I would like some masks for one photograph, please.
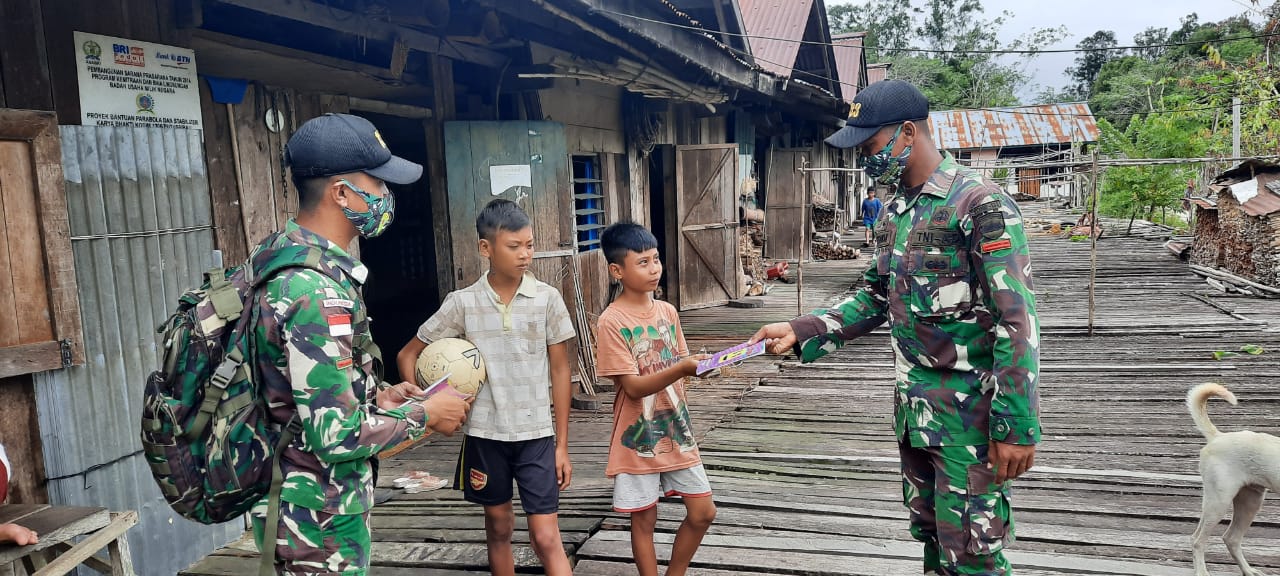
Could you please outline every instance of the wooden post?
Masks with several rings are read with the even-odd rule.
[[[252,233],[250,229],[247,203],[245,197],[246,192],[242,172],[241,157],[236,124],[236,116],[233,103],[225,103],[230,133],[230,141],[232,154],[233,168],[245,238],[246,247],[254,247],[257,240],[251,237]]]
[[[455,288],[456,281],[452,248],[448,192],[448,183],[445,165],[444,142],[444,123],[455,119],[455,90],[452,71],[452,62],[449,58],[433,54],[428,56],[433,89],[432,116],[424,121],[427,144],[427,170],[437,267],[438,295],[441,301]]]
[[[804,316],[803,289],[803,265],[808,222],[807,215],[810,199],[810,192],[811,188],[809,174],[806,170],[809,164],[807,158],[801,158],[801,172],[804,188],[803,200],[801,205],[799,235],[799,249],[797,253],[797,316]]]
[[[1100,229],[1098,218],[1098,182],[1099,176],[1096,151],[1092,156],[1092,174],[1091,227],[1090,231],[1091,239],[1091,265],[1089,287],[1088,318],[1088,333],[1090,337],[1094,335],[1096,277],[1097,265],[1097,240]]]

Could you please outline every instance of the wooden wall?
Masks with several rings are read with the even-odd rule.
[[[126,37],[144,41],[183,45],[179,39],[165,33],[161,23],[172,21],[171,4],[165,0],[120,0],[113,2],[85,2],[73,0],[0,0],[0,108],[57,111],[59,124],[80,124],[79,94],[74,63],[75,49],[72,32],[79,31]],[[0,443],[4,443],[14,468],[9,502],[44,503],[48,498],[44,483],[45,473],[32,377],[27,376],[0,379]]]
[[[229,266],[243,261],[252,247],[266,235],[282,228],[288,219],[296,216],[298,207],[297,193],[283,164],[284,146],[292,132],[308,120],[328,112],[347,112],[350,106],[346,97],[308,93],[292,89],[267,86],[260,83],[250,83],[240,104],[219,104],[212,101],[206,81],[201,80],[201,102],[205,132],[206,158],[209,167],[211,194],[213,199],[217,246],[223,251],[224,263]],[[269,131],[264,119],[269,109],[276,109],[284,115],[284,129],[277,132]],[[358,250],[358,243],[353,243],[352,250]]]

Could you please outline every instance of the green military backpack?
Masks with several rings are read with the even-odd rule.
[[[260,259],[271,263],[263,270],[254,270],[252,261],[226,271],[218,267],[205,274],[204,285],[183,294],[173,315],[158,330],[162,335],[163,366],[149,376],[144,390],[141,433],[143,451],[154,478],[170,507],[182,516],[206,524],[226,522],[242,516],[264,497],[270,497],[264,543],[274,543],[279,509],[279,496],[283,478],[278,457],[302,430],[297,414],[281,430],[271,424],[254,362],[254,332],[259,323],[257,299],[268,279],[288,268],[309,268],[328,274],[319,264],[323,253],[319,248],[298,249],[287,256]],[[275,546],[266,544],[263,567],[273,563]],[[262,246],[272,246],[271,237]]]

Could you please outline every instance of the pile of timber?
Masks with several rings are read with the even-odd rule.
[[[829,232],[835,230],[837,224],[840,220],[840,216],[843,211],[838,209],[834,204],[823,203],[815,201],[811,208],[811,220],[814,230],[822,232]]]
[[[810,247],[810,253],[815,260],[850,260],[858,258],[861,254],[861,250],[850,244],[843,243],[840,233],[832,231],[833,232],[815,232]]]
[[[815,243],[812,247],[812,254],[815,260],[850,260],[858,258],[862,252],[857,248],[841,244],[823,243]]]
[[[1196,274],[1204,278],[1206,283],[1217,290],[1229,294],[1234,293],[1248,295],[1263,298],[1280,298],[1280,288],[1264,285],[1241,277],[1221,269],[1215,268],[1210,268],[1192,264],[1188,268]]]

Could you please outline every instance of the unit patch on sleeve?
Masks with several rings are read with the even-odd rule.
[[[986,242],[980,245],[980,251],[983,253],[991,253],[999,250],[1011,248],[1012,244],[1010,239],[1007,238],[1003,239]]]
[[[992,240],[1000,238],[1004,234],[1005,228],[1005,222],[1003,213],[997,210],[980,214],[974,216],[974,230],[979,233],[983,239]]]

